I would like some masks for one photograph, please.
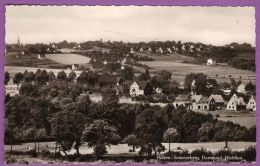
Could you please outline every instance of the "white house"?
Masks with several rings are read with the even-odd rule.
[[[155,51],[162,54],[163,53],[163,49],[161,47],[157,50]]]
[[[151,46],[148,50],[148,52],[150,52],[151,54],[152,50],[152,49]]]
[[[180,106],[183,106],[187,108],[191,108],[192,104],[190,100],[189,101],[189,96],[185,95],[178,95],[173,102],[174,107],[176,108]]]
[[[77,70],[79,67],[79,65],[77,64],[73,64],[72,66],[72,70]]]
[[[108,63],[107,60],[104,60],[103,64],[106,65]]]
[[[203,96],[201,95],[192,95],[191,98],[192,105],[192,109],[198,110],[196,109],[201,109],[201,106],[199,105],[201,100]]]
[[[237,92],[241,93],[245,93],[246,92],[245,87],[245,86],[242,82],[237,88]]]
[[[238,97],[235,93],[230,99],[227,105],[227,108],[225,109],[230,110],[237,111],[241,110],[245,110],[246,108],[246,103],[245,103],[243,98],[242,97]]]
[[[134,97],[142,95],[148,95],[153,93],[153,86],[148,82],[150,81],[138,81],[134,80],[132,84],[131,84],[129,89],[130,96]]]
[[[171,48],[167,48],[167,50],[169,53],[173,53],[172,52]]]
[[[256,111],[256,104],[255,97],[252,95],[246,106],[246,109],[250,111]]]
[[[141,47],[139,51],[139,52],[143,52],[144,51],[142,47]]]
[[[216,61],[212,59],[208,59],[207,61],[207,65],[216,65]]]
[[[133,48],[131,48],[130,51],[131,55],[132,54],[135,52]]]
[[[39,54],[38,57],[39,60],[44,60],[46,58],[44,54]]]
[[[20,84],[18,85],[14,83],[13,84],[13,80],[11,77],[10,80],[6,86],[5,84],[5,94],[9,94],[10,96],[14,96],[19,94],[19,92],[21,85]]]

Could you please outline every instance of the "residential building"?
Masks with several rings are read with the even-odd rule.
[[[200,101],[203,96],[201,95],[192,95],[191,98],[192,105],[192,109],[201,109],[200,102]]]
[[[207,61],[207,65],[213,66],[211,65],[216,65],[216,61],[212,59],[208,59]]]
[[[215,101],[216,109],[219,110],[223,108],[225,104],[225,102],[222,96],[220,95],[211,95],[209,98],[209,99],[213,98]]]
[[[236,94],[234,94],[230,99],[227,105],[227,110],[231,110],[236,111],[245,110],[246,108],[246,103],[244,101],[243,97],[240,97]]]
[[[175,99],[173,103],[174,107],[176,108],[180,106],[183,106],[187,108],[192,108],[192,103],[190,99],[190,96],[184,94],[182,95],[178,95]]]
[[[252,95],[249,100],[246,106],[246,109],[250,111],[256,111],[256,101],[254,96]]]
[[[147,96],[148,95],[152,94],[153,92],[153,87],[150,83],[149,81],[138,81],[134,80],[132,84],[131,83],[129,90],[130,88],[129,92],[132,97],[143,95]]]
[[[245,86],[242,82],[237,88],[237,92],[240,93],[246,93]]]

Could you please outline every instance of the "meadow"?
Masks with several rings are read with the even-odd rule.
[[[46,54],[46,58],[61,64],[69,65],[76,64],[84,64],[89,63],[90,59],[90,58],[80,55],[74,54]]]
[[[202,142],[200,143],[171,143],[170,147],[171,147],[172,152],[174,150],[180,149],[187,150],[190,152],[196,149],[199,149],[204,148],[213,152],[215,152],[224,148],[225,144],[225,142]],[[136,152],[129,152],[129,150],[132,150],[132,146],[128,146],[127,144],[120,144],[116,145],[112,145],[109,147],[107,147],[108,154],[114,155],[121,154],[127,154],[138,155],[138,150],[139,152],[140,148],[136,148]],[[228,145],[231,150],[236,151],[241,151],[250,146],[255,146],[257,142],[228,142]],[[25,151],[26,148],[30,148],[33,149],[34,147],[34,143],[32,142],[30,143],[25,143],[18,145],[13,145],[13,150],[16,151],[16,150]],[[55,142],[42,142],[39,144],[41,149],[46,149],[46,146],[50,147],[50,151],[54,153]],[[80,153],[83,154],[91,154],[93,153],[93,149],[88,147],[87,144],[83,144],[80,148]],[[10,149],[10,145],[4,145],[4,149],[5,151],[9,151]],[[166,150],[165,152],[169,151],[168,150],[168,143],[162,143],[165,146]],[[69,151],[69,154],[74,154],[76,151],[73,149]]]

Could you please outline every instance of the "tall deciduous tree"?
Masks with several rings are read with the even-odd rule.
[[[176,128],[172,127],[173,128],[168,128],[164,133],[163,137],[164,141],[167,141],[169,145],[169,147],[168,151],[170,152],[170,143],[174,141],[174,139],[178,139],[179,135],[179,134]]]
[[[87,142],[89,147],[94,147],[95,151],[95,154],[98,156],[102,155],[106,152],[103,148],[102,151],[103,153],[100,153],[100,148],[98,147],[102,146],[104,149],[104,146],[117,145],[121,139],[115,127],[110,125],[109,124],[107,121],[103,120],[95,120],[94,122],[89,125],[86,125],[85,129],[83,131],[82,140],[83,142]]]

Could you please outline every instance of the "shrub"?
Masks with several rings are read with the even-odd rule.
[[[7,155],[5,158],[7,164],[12,164],[17,162],[17,160],[13,157],[11,155]]]
[[[18,164],[29,164],[29,162],[23,159],[19,161]]]
[[[256,159],[256,147],[255,146],[251,146],[247,148],[242,152],[242,158],[248,161],[255,161]]]
[[[213,156],[213,153],[210,151],[205,150],[207,149],[202,148],[201,149],[197,149],[192,151],[191,154],[191,156],[201,157],[202,156]]]

